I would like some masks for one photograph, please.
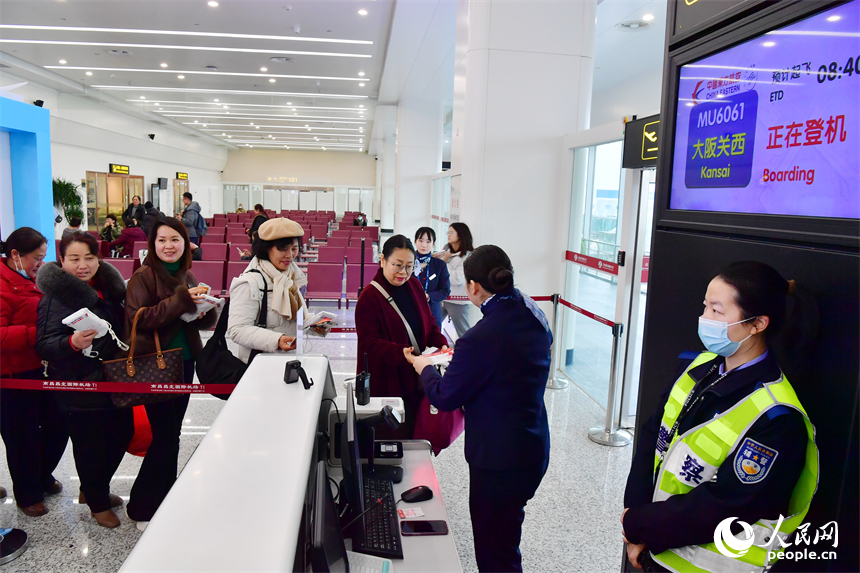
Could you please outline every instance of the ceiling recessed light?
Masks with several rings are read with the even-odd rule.
[[[831,22],[835,22],[840,20],[842,16],[834,15],[827,18],[827,21]]]
[[[308,131],[311,131],[311,128],[308,128]]]
[[[249,147],[253,148],[254,146],[253,145],[249,145]]]
[[[162,63],[161,62],[160,67],[165,68],[169,67],[167,63]]]
[[[62,59],[58,61],[60,62],[58,63],[62,64],[66,64],[67,62],[66,60]]]
[[[445,143],[449,143],[449,140],[445,140]]]
[[[140,99],[143,99],[141,100],[145,99],[145,96],[140,96]]]
[[[365,107],[364,104],[360,104],[359,107],[359,108],[363,108]]]
[[[219,102],[219,99],[215,98],[217,99],[214,99],[214,102]]]
[[[183,75],[178,75],[178,79],[185,79],[185,76]]]
[[[688,102],[687,104],[686,102],[686,106],[691,107],[693,107],[694,104],[692,102]]]
[[[202,124],[203,127],[208,127],[208,125],[206,124]]]
[[[208,2],[208,6],[213,7],[218,7],[219,5],[219,3],[218,2],[214,0],[211,0]]]
[[[768,41],[761,44],[765,47],[771,47],[775,46],[775,42],[771,41]]]
[[[275,83],[276,81],[276,79],[274,78],[270,78],[269,81],[271,83]]]
[[[293,115],[299,115],[297,113],[293,113]]]
[[[309,128],[309,125],[307,124],[303,127],[308,128]]]
[[[288,148],[290,147],[285,145],[285,148],[288,149],[290,149]]]
[[[222,133],[222,136],[226,136],[226,133]]]
[[[260,127],[259,126],[255,126],[255,129],[259,129]]]
[[[363,9],[360,9],[358,12],[359,15],[365,16],[368,14],[367,10]]]
[[[194,122],[195,124],[198,123],[198,120],[195,120]]]
[[[363,139],[360,139],[359,142],[362,143],[363,143]]]
[[[361,149],[358,151],[363,152],[363,148],[359,148]]]
[[[231,138],[232,138],[232,135],[229,135],[226,137]]]
[[[262,72],[266,72],[267,70],[267,68],[265,67],[261,67],[260,70]]]
[[[365,85],[365,83],[361,82],[363,83],[359,83],[358,86],[360,87],[364,87]]]
[[[655,18],[653,14],[645,14],[644,16],[643,14],[642,20],[646,21],[651,21]]]
[[[159,111],[163,111],[163,108],[159,108]]]
[[[251,126],[252,126],[255,124],[252,122],[248,124]]]
[[[94,72],[88,71],[86,73],[87,76],[92,76]]]
[[[359,71],[358,76],[363,77],[365,76],[365,72],[360,72]]]

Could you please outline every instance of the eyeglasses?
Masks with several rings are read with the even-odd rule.
[[[409,265],[405,266],[401,264],[392,263],[388,263],[396,270],[396,274],[398,274],[405,271],[407,274],[411,274],[414,269],[414,265]]]

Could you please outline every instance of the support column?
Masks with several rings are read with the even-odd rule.
[[[425,103],[424,102],[399,102],[397,116],[397,156],[395,207],[395,232],[405,235],[411,239],[417,229],[428,224],[431,210],[431,176],[441,171],[443,131],[442,126],[442,108],[439,102]]]
[[[568,211],[564,206],[572,190],[565,187],[563,136],[588,127],[591,99],[596,0],[569,2],[514,2],[499,0],[459,1],[458,14],[454,100],[452,173],[461,172],[461,220],[471,228],[476,244],[497,244],[511,256],[518,286],[534,296],[555,293],[563,267]]]
[[[383,144],[383,151],[381,160],[382,164],[381,216],[380,230],[391,230],[394,228],[395,196],[395,173],[396,169],[395,144],[395,136],[386,134]]]

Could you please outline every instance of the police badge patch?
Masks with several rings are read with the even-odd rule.
[[[747,484],[751,484],[756,483],[764,479],[774,462],[778,454],[778,451],[763,445],[747,437],[742,444],[735,455],[734,466],[735,474],[742,483]]]

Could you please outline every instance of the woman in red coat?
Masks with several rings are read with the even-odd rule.
[[[6,448],[7,462],[12,480],[16,503],[26,515],[33,517],[47,514],[43,495],[60,493],[63,485],[51,475],[63,455],[68,439],[68,434],[56,405],[54,392],[11,389],[1,389],[0,394],[0,429]],[[43,373],[41,361],[35,350],[36,337],[37,309],[42,296],[34,281],[38,270],[42,266],[47,250],[47,239],[36,230],[28,227],[21,227],[10,234],[3,249],[7,258],[0,263],[0,377],[25,379],[42,379]]]
[[[402,397],[405,407],[405,421],[396,432],[386,428],[376,428],[377,439],[412,439],[419,406],[424,395],[420,379],[404,356],[403,349],[413,346],[403,319],[409,324],[419,346],[414,350],[418,355],[427,347],[443,348],[448,343],[434,320],[422,286],[414,275],[415,251],[411,241],[403,235],[395,235],[385,242],[380,260],[380,269],[372,280],[385,291],[385,295],[372,283],[364,288],[356,305],[355,318],[358,337],[357,373],[363,371],[366,353],[370,377],[370,392],[373,397]],[[392,303],[396,304],[403,318],[398,313]]]

